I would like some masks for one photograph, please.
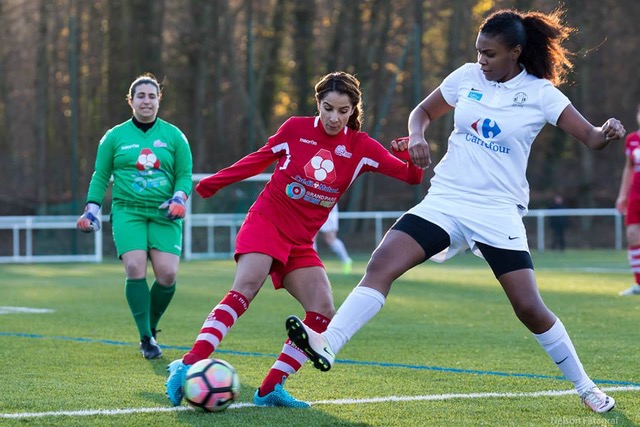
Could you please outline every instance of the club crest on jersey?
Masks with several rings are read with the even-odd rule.
[[[483,119],[479,119],[475,122],[471,124],[471,126],[477,134],[484,138],[493,138],[500,134],[501,130],[497,123],[490,119],[487,118]]]
[[[141,150],[136,163],[136,167],[138,170],[143,171],[150,169],[160,169],[160,162],[156,155],[154,154],[152,150],[148,148],[145,148]]]
[[[337,175],[335,169],[335,164],[332,157],[331,152],[325,149],[320,149],[305,166],[304,169],[307,178],[329,184],[336,180]]]
[[[516,93],[513,99],[513,103],[512,106],[517,107],[523,107],[526,102],[528,98],[527,94],[523,92],[519,92],[517,93]]]
[[[345,145],[338,145],[334,151],[337,156],[348,158],[348,159],[352,157],[352,153],[348,152]]]
[[[168,144],[159,140],[155,140],[153,143],[153,146],[156,147],[167,147],[168,145]]]

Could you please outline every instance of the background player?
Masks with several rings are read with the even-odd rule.
[[[101,227],[97,216],[112,175],[113,177],[111,220],[113,237],[118,256],[123,262],[126,276],[125,295],[140,336],[140,351],[146,359],[160,358],[162,351],[156,341],[157,325],[175,293],[176,281],[182,246],[182,220],[186,211],[184,203],[192,188],[192,157],[187,139],[177,127],[157,117],[162,92],[159,84],[153,74],[147,73],[136,78],[130,86],[127,100],[133,112],[133,118],[108,130],[99,142],[94,171],[89,186],[85,211],[77,222],[77,229],[86,232],[96,231]],[[147,282],[147,260],[150,260],[156,278],[149,290]]]
[[[616,207],[625,217],[626,231],[626,235],[628,247],[628,257],[631,269],[634,276],[635,283],[628,288],[618,293],[622,296],[640,295],[640,172],[640,129],[627,135],[625,142],[625,165],[622,174],[619,192],[616,202]],[[637,122],[640,127],[640,104],[637,108]]]
[[[349,255],[344,243],[337,235],[339,228],[339,209],[337,203],[330,212],[326,221],[319,230],[318,236],[321,236],[323,240],[327,245],[339,258],[342,263],[343,271],[344,274],[350,274],[351,272],[353,262]],[[317,242],[314,240],[314,246],[317,250]]]

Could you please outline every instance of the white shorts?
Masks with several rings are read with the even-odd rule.
[[[339,216],[338,205],[336,204],[331,210],[327,219],[325,223],[320,227],[319,231],[324,233],[329,232],[337,232],[339,227]]]
[[[450,199],[440,196],[433,196],[427,195],[420,203],[406,212],[417,216],[438,225],[449,234],[451,242],[449,247],[432,257],[433,261],[442,262],[469,248],[476,256],[483,257],[475,242],[483,243],[490,246],[503,249],[529,252],[526,230],[523,223],[522,218],[527,212],[527,208],[521,208],[514,204],[492,204],[476,202],[458,198]]]

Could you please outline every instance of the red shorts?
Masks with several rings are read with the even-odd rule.
[[[640,197],[630,197],[628,200],[626,217],[625,220],[626,225],[636,224],[640,224]]]
[[[301,268],[318,266],[324,268],[323,264],[313,246],[313,241],[303,245],[293,243],[279,230],[277,226],[259,213],[249,212],[237,235],[234,257],[237,261],[239,255],[250,253],[263,253],[273,258],[270,274],[275,289],[282,288],[282,279],[290,272]]]

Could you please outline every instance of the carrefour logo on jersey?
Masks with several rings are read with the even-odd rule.
[[[497,123],[490,119],[487,118],[483,119],[479,119],[470,126],[480,135],[485,138],[491,138],[496,136],[501,133],[501,130]]]
[[[484,119],[479,119],[472,123],[471,128],[481,137],[468,133],[467,132],[466,139],[468,141],[474,143],[482,147],[495,152],[508,154],[511,149],[503,145],[497,144],[491,141],[486,141],[484,140],[494,138],[502,132],[498,124],[494,121],[488,118]]]

